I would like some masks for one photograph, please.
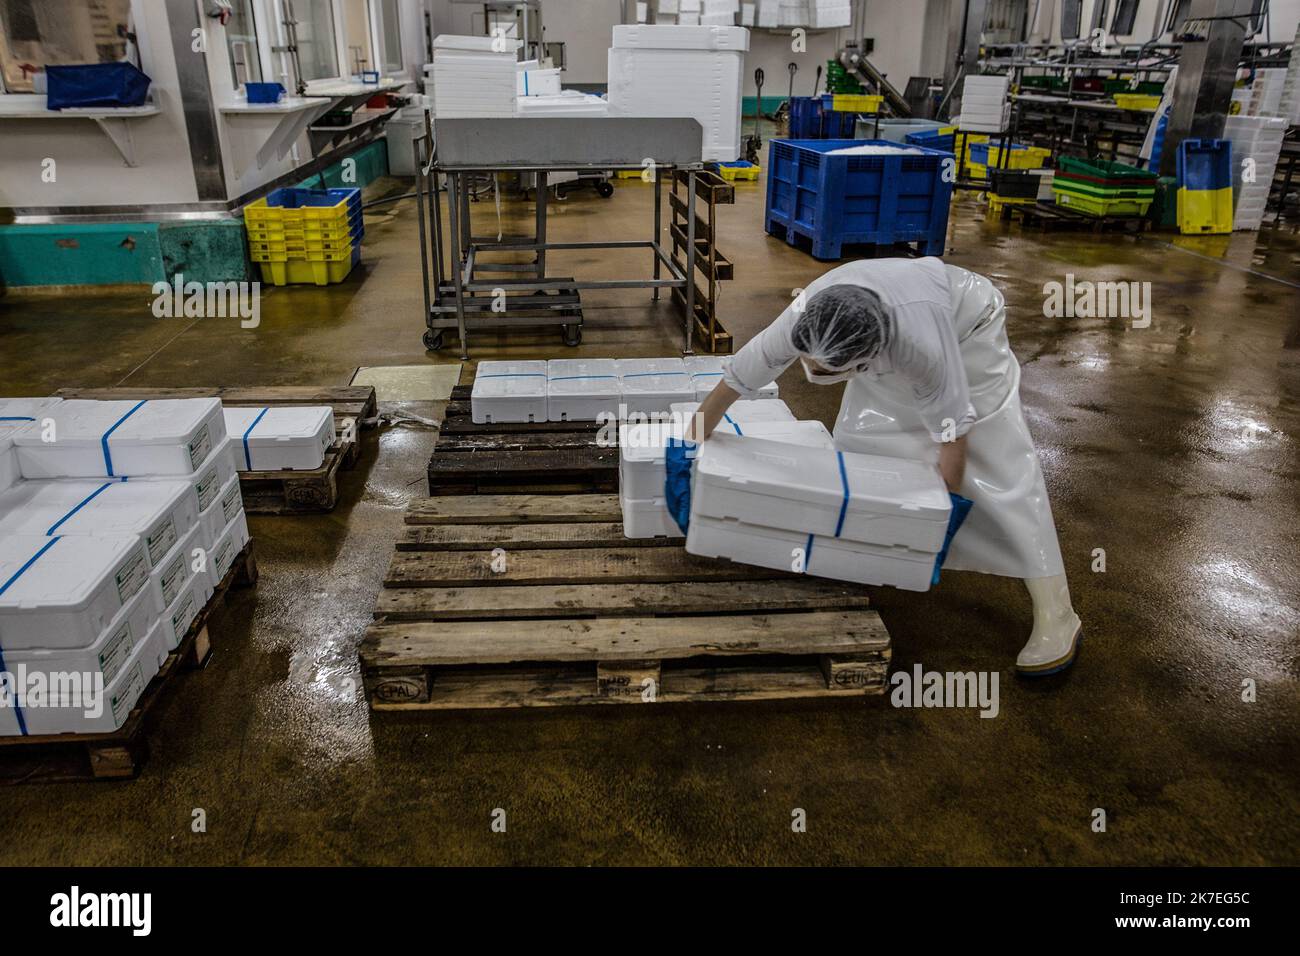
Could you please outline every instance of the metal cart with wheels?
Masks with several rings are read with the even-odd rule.
[[[690,118],[523,118],[435,119],[416,142],[420,163],[416,186],[425,316],[424,346],[432,351],[444,347],[449,330],[459,338],[462,359],[469,359],[468,338],[472,331],[518,327],[559,326],[566,345],[580,344],[583,320],[581,289],[650,288],[655,300],[662,289],[681,289],[686,299],[683,352],[691,355],[695,284],[686,280],[695,270],[695,220],[690,218],[685,272],[679,269],[662,243],[662,178],[682,169],[693,206],[697,175],[702,169],[702,127]],[[615,169],[644,169],[650,159],[656,172],[653,235],[650,239],[552,243],[547,237],[547,176],[554,172],[577,171],[580,175]],[[536,174],[536,210],[533,236],[477,237],[470,230],[468,177],[490,171]],[[652,252],[653,278],[585,280],[547,273],[547,253],[555,249],[647,248]],[[496,253],[533,253],[531,262],[492,261]],[[448,224],[444,234],[441,205],[446,194]]]

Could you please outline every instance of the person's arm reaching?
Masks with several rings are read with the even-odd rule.
[[[949,491],[959,495],[963,479],[967,453],[967,436],[963,435],[955,440],[941,443],[939,450],[939,469]]]
[[[740,396],[722,380],[715,387],[706,397],[699,407],[683,436],[686,440],[703,441],[708,439],[729,408]]]

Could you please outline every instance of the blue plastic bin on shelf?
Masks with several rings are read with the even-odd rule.
[[[941,133],[936,130],[921,130],[905,134],[903,140],[905,144],[952,153],[954,153],[955,141],[955,134],[951,132],[947,133]]]
[[[152,79],[128,62],[112,63],[57,66],[46,66],[47,109],[134,107],[144,105]]]
[[[821,97],[795,97],[790,100],[789,126],[791,139],[849,139],[853,138],[856,115],[852,113],[834,111],[825,108]]]
[[[772,140],[767,183],[766,231],[796,246],[801,238],[811,243],[812,254],[816,259],[839,260],[843,244],[893,245],[900,242],[915,243],[922,255],[939,255],[943,252],[953,183],[944,177],[945,163],[953,160],[950,153],[880,141],[844,140]],[[871,155],[832,154],[837,150],[863,146],[883,146],[891,152]]]
[[[245,86],[247,102],[251,104],[274,104],[279,102],[286,92],[282,84],[275,82],[246,82]]]

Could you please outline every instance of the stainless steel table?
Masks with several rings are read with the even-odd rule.
[[[567,118],[520,117],[516,118],[438,119],[426,124],[426,134],[416,140],[420,164],[417,176],[417,203],[423,286],[426,349],[441,348],[447,330],[456,329],[463,359],[469,359],[468,336],[471,331],[522,326],[560,325],[567,345],[580,343],[582,319],[580,289],[650,288],[656,301],[662,288],[682,288],[686,300],[683,353],[691,355],[695,292],[694,276],[696,249],[695,218],[689,217],[685,272],[680,271],[660,242],[662,208],[661,181],[677,169],[686,171],[689,209],[695,209],[696,175],[702,168],[702,128],[695,119],[599,117]],[[551,172],[644,169],[649,165],[654,171],[654,233],[650,240],[555,242],[547,240],[547,177]],[[470,230],[468,178],[501,172],[537,174],[535,226],[532,236],[475,237]],[[547,253],[555,249],[647,248],[652,251],[653,278],[586,280],[547,274]],[[533,252],[531,263],[485,263],[484,252]],[[441,217],[443,192],[447,196],[448,228],[444,237]],[[487,273],[515,273],[509,279],[483,277]]]

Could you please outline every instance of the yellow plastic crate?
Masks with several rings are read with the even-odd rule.
[[[326,261],[334,261],[350,257],[355,245],[349,240],[312,241],[294,240],[270,241],[249,241],[250,259],[255,262],[274,262],[295,260]]]
[[[261,222],[245,224],[250,239],[261,240],[279,240],[287,238],[337,239],[350,238],[353,229],[348,223],[322,223],[318,222],[278,223]]]
[[[1215,190],[1194,190],[1183,188],[1177,189],[1176,216],[1180,233],[1190,235],[1227,234],[1232,232],[1233,216],[1233,192],[1231,186]]]
[[[747,167],[719,165],[719,174],[728,181],[753,181],[759,178],[761,168],[754,163]]]
[[[258,264],[264,281],[273,285],[310,284],[321,286],[342,282],[349,274],[356,263],[350,258],[336,262],[328,262],[293,260],[285,262],[264,262]]]
[[[988,165],[998,168],[1018,170],[1043,168],[1050,154],[1050,150],[1039,147],[1030,147],[1010,150],[1006,165],[1002,165],[1000,159],[1000,147],[990,145],[988,151]]]
[[[614,171],[614,177],[618,179],[640,179],[642,174],[642,170],[631,170],[625,169]]]
[[[1113,97],[1115,104],[1123,109],[1131,110],[1152,111],[1157,109],[1161,101],[1161,96],[1155,95],[1115,93]]]
[[[349,220],[349,211],[346,201],[330,207],[316,206],[306,206],[291,208],[269,205],[264,197],[247,204],[242,210],[246,226],[264,223],[273,224],[307,223],[322,224],[342,224],[346,226]]]
[[[834,93],[832,97],[832,110],[837,112],[874,113],[878,112],[883,101],[883,95],[853,94]]]

